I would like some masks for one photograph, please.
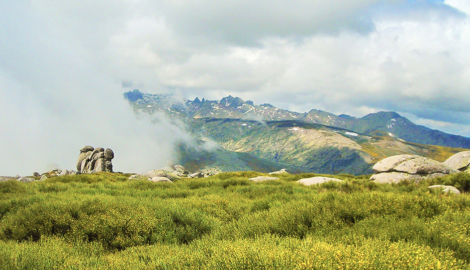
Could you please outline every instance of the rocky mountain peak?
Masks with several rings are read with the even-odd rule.
[[[133,91],[126,92],[123,94],[125,99],[129,100],[130,102],[134,102],[138,100],[143,99],[143,95],[138,89],[134,89]]]
[[[225,106],[230,107],[236,108],[243,105],[245,103],[241,98],[237,97],[233,97],[230,95],[227,97],[225,97],[221,99],[220,104]]]

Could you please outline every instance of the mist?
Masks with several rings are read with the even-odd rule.
[[[281,108],[301,112],[318,109],[337,114],[347,114],[358,117],[382,110],[396,111],[418,124],[465,136],[470,136],[469,81],[470,65],[470,11],[468,1],[458,0],[435,1],[371,0],[352,1],[340,0],[296,1],[294,5],[288,1],[211,1],[99,1],[68,1],[36,0],[32,1],[0,1],[0,149],[2,156],[0,163],[0,175],[31,174],[35,171],[42,172],[51,168],[74,169],[79,150],[84,146],[111,148],[115,152],[114,167],[116,171],[142,172],[164,166],[175,157],[174,146],[181,141],[194,143],[182,124],[160,115],[138,118],[122,96],[123,92],[136,88],[145,93],[175,93],[181,97],[204,97],[212,101],[230,95],[261,104],[266,102]]]
[[[143,172],[164,166],[175,157],[175,144],[181,141],[188,141],[189,136],[182,125],[171,121],[163,115],[137,117],[129,104],[123,97],[122,82],[117,81],[96,51],[90,51],[81,43],[72,41],[54,31],[50,25],[35,13],[31,13],[30,6],[17,4],[23,8],[23,16],[10,19],[19,21],[17,25],[11,25],[8,41],[2,39],[0,54],[2,61],[0,67],[0,119],[1,123],[0,146],[2,157],[0,164],[0,175],[31,175],[36,171],[41,173],[53,168],[75,170],[80,148],[84,146],[111,148],[115,154],[113,161],[114,171],[131,172]]]

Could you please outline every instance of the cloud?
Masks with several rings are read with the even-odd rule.
[[[110,74],[109,66],[100,58],[96,58],[97,52],[57,35],[53,28],[30,5],[17,3],[15,7],[18,13],[14,18],[8,18],[8,29],[5,22],[0,23],[2,35],[6,33],[8,42],[2,38],[2,49],[0,53],[0,105],[3,111],[0,115],[1,124],[0,145],[5,156],[0,165],[0,174],[5,175],[23,174],[30,175],[35,171],[43,172],[53,163],[65,169],[73,169],[81,147],[88,145],[110,148],[115,151],[114,167],[117,171],[140,172],[163,166],[174,157],[174,147],[177,142],[187,140],[188,136],[184,128],[160,115],[155,122],[154,116],[144,119],[137,119],[128,103],[123,99],[121,85]]]
[[[470,26],[468,1],[457,0],[435,1],[366,0],[354,1],[339,0],[327,1],[186,1],[89,0],[60,2],[49,0],[1,1],[0,6],[0,130],[0,148],[7,159],[0,164],[0,174],[27,174],[55,163],[64,168],[73,168],[79,148],[87,144],[112,148],[116,153],[115,166],[116,170],[135,171],[152,169],[172,158],[172,146],[179,140],[189,140],[183,126],[162,118],[157,124],[149,124],[152,119],[136,120],[131,109],[122,98],[122,92],[132,88],[151,93],[177,92],[179,96],[219,99],[230,94],[259,104],[267,102],[280,107],[302,112],[316,109],[359,116],[378,110],[394,110],[415,116],[417,120],[447,131],[468,136],[470,72]]]
[[[238,0],[220,1],[208,0],[198,1],[183,0],[159,3],[158,7],[162,8],[169,25],[177,32],[197,42],[209,38],[214,41],[247,46],[256,45],[261,39],[274,36],[279,37],[300,38],[320,33],[338,33],[343,30],[349,30],[366,33],[373,29],[373,24],[369,18],[368,13],[369,8],[381,4],[396,4],[404,1],[361,0],[355,1],[331,0],[309,1],[305,0],[285,1],[258,1]]]

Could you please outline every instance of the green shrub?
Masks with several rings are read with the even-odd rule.
[[[452,174],[442,179],[442,183],[445,185],[450,185],[454,186],[458,189],[463,192],[469,192],[470,190],[470,174],[465,172],[463,172],[456,174]]]
[[[7,217],[0,226],[0,238],[6,240],[27,241],[25,240],[37,241],[44,237],[51,236],[60,236],[68,239],[92,242],[97,241],[110,250],[115,249],[119,250],[138,245],[160,243],[188,243],[211,231],[218,222],[196,210],[191,210],[176,206],[156,209],[152,207],[147,207],[126,203],[105,203],[99,200],[89,200],[81,203],[38,203],[30,205]]]
[[[448,196],[430,193],[427,188],[430,183],[453,183],[465,188],[467,175],[458,175],[423,181],[417,184],[404,183],[391,185],[374,183],[363,177],[339,175],[345,182],[306,186],[293,183],[296,179],[311,177],[315,174],[291,175],[287,174],[279,175],[280,180],[255,183],[247,178],[265,174],[253,172],[236,172],[223,174],[201,179],[183,179],[171,184],[146,181],[126,181],[127,175],[109,173],[65,176],[34,183],[0,183],[0,260],[2,269],[319,269],[469,269],[470,247],[470,196],[465,193],[459,196]]]
[[[23,187],[19,181],[15,180],[10,180],[6,181],[0,182],[0,193],[23,193],[25,192],[25,188]]]

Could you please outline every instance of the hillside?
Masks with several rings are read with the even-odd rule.
[[[265,172],[285,168],[292,172],[311,172],[337,174],[346,173],[355,175],[372,173],[371,166],[384,157],[400,154],[416,154],[442,161],[466,147],[470,148],[470,139],[433,130],[415,124],[394,112],[381,112],[358,118],[345,115],[337,115],[315,109],[303,114],[280,109],[268,104],[256,105],[251,101],[244,101],[237,97],[228,96],[218,101],[214,101],[196,98],[195,100],[179,100],[171,95],[160,95],[144,94],[135,90],[124,95],[132,105],[136,113],[149,113],[162,112],[172,117],[177,117],[186,123],[188,131],[202,144],[207,141],[217,142],[218,148],[208,151],[203,148],[194,149],[181,145],[177,148],[180,158],[177,162],[195,170],[236,171],[253,170]]]
[[[218,143],[222,150],[238,153],[246,153],[253,157],[253,162],[261,164],[271,163],[271,169],[283,167],[293,172],[342,173],[347,173],[355,175],[372,173],[371,167],[378,161],[389,156],[401,154],[414,154],[429,157],[441,161],[464,149],[409,143],[382,132],[377,132],[372,135],[357,134],[345,129],[291,120],[287,121],[269,121],[265,123],[250,120],[210,118],[193,119],[189,127],[190,131],[200,138],[211,139]],[[218,167],[217,162],[205,162],[204,167]],[[245,162],[243,168],[250,168],[255,171],[254,164]],[[198,156],[195,152],[190,155],[185,155],[185,161]],[[237,159],[233,159],[230,166],[235,167],[239,163]],[[217,151],[209,155],[218,161]],[[199,156],[204,156],[208,153],[199,152]],[[270,170],[258,170],[265,172]]]

